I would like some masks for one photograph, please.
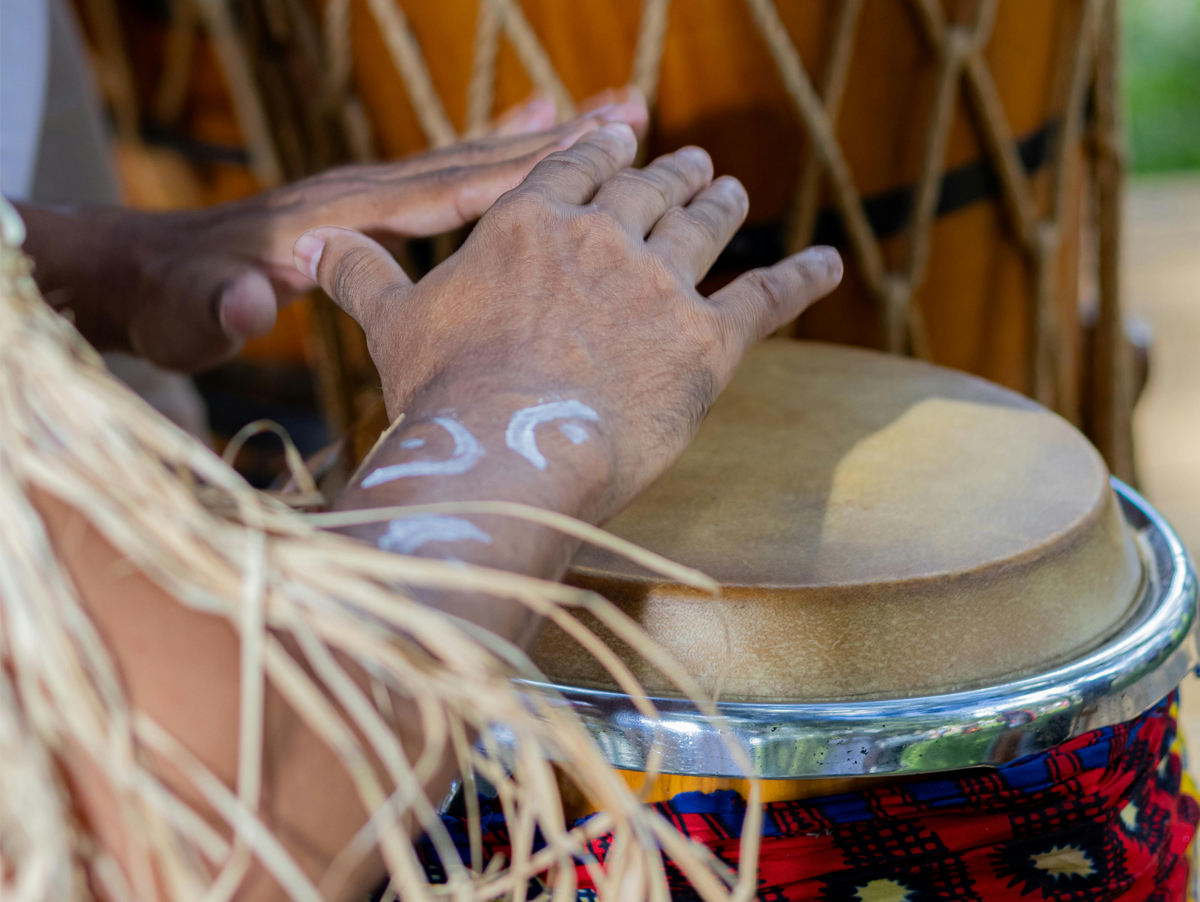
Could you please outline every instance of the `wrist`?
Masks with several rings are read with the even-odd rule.
[[[26,249],[35,262],[34,276],[43,295],[54,309],[72,318],[76,326],[88,341],[101,350],[130,350],[128,324],[135,308],[143,274],[143,214],[115,208],[21,207],[27,228]]]
[[[415,503],[436,500],[477,499],[518,501],[596,523],[610,515],[614,461],[602,413],[587,402],[586,393],[561,387],[557,390],[497,389],[495,375],[470,380],[461,379],[420,390],[408,405],[403,417],[360,469],[361,488],[386,499],[383,503]]]

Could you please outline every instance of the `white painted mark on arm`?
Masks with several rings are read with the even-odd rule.
[[[387,531],[380,539],[378,544],[382,549],[402,554],[411,554],[427,542],[456,542],[469,540],[491,545],[491,537],[471,522],[461,518],[431,514],[417,514],[391,520]]]
[[[363,480],[362,487],[369,488],[402,478],[414,476],[455,475],[467,472],[485,455],[484,449],[470,432],[463,425],[448,417],[435,417],[432,421],[445,429],[454,440],[454,450],[451,456],[444,460],[420,460],[380,467]]]
[[[407,449],[414,449],[422,447],[427,443],[423,438],[409,438],[400,442],[400,447]]]
[[[600,416],[590,407],[577,400],[547,402],[519,410],[513,414],[506,430],[505,438],[507,446],[525,458],[539,470],[545,470],[548,462],[538,449],[535,432],[537,427],[543,423],[556,419],[571,418],[598,421]],[[564,424],[560,428],[565,436],[576,446],[586,440],[588,436],[586,429],[578,424]]]
[[[558,427],[559,431],[575,445],[583,444],[589,437],[586,428],[577,423],[569,422],[562,424]]]

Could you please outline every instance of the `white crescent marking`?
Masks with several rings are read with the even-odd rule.
[[[577,400],[549,402],[522,409],[513,414],[506,429],[505,438],[508,447],[525,458],[539,470],[545,470],[547,466],[546,458],[540,452],[537,445],[535,431],[539,425],[555,419],[570,418],[598,421],[600,416],[590,407]],[[577,424],[564,424],[564,434],[576,445],[587,439],[586,430]],[[573,430],[568,432],[565,426],[574,426]]]
[[[589,436],[586,428],[577,423],[571,422],[559,424],[558,431],[562,434],[575,445],[579,445],[588,440]]]
[[[491,545],[491,537],[472,523],[462,518],[430,514],[416,514],[411,516],[391,520],[387,532],[379,539],[379,545],[382,549],[403,554],[411,554],[422,545],[428,542],[455,542],[469,540]]]
[[[447,460],[420,460],[380,467],[363,480],[362,487],[369,488],[402,478],[414,476],[455,475],[467,472],[485,455],[485,451],[469,430],[453,419],[446,417],[436,417],[432,420],[447,431],[454,439],[454,451]]]

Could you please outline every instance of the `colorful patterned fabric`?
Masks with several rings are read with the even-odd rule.
[[[929,902],[933,900],[1046,900],[1050,902],[1097,902],[1101,900],[1182,902],[1188,894],[1190,848],[1200,814],[1200,804],[1184,771],[1181,747],[1176,741],[1174,696],[1132,722],[1092,732],[1045,752],[996,768],[938,774],[928,778],[820,798],[766,804],[760,856],[758,898],[767,902]],[[723,860],[736,868],[744,802],[736,792],[684,793],[656,806],[680,831],[709,847]],[[507,830],[495,806],[484,803],[484,849],[487,856],[508,850]],[[681,873],[667,865],[675,901],[696,899]],[[464,821],[449,816],[445,821],[465,857],[467,841]],[[427,846],[420,853],[434,879],[441,868]],[[587,871],[579,867],[580,899],[592,898]],[[592,844],[591,852],[602,861],[608,844],[603,837]]]

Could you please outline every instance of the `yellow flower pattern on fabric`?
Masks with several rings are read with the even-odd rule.
[[[897,881],[889,879],[875,879],[856,889],[856,895],[861,902],[907,902],[911,891],[902,884]]]
[[[1073,846],[1055,846],[1048,852],[1031,856],[1036,867],[1057,878],[1068,877],[1087,877],[1096,872],[1089,856],[1080,848]]]

